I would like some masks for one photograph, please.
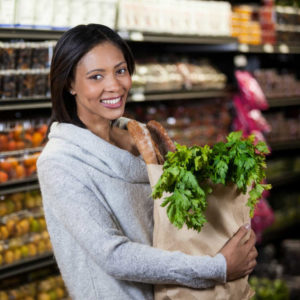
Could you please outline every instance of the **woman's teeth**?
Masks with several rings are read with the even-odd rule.
[[[109,104],[114,104],[118,103],[121,99],[121,97],[118,98],[109,100],[101,100],[102,103]]]

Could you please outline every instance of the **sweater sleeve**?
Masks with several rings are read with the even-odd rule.
[[[99,198],[61,163],[52,161],[48,159],[38,163],[38,176],[42,193],[46,218],[47,220],[47,210],[59,220],[61,226],[71,234],[76,241],[101,269],[111,276],[120,280],[124,280],[155,284],[175,284],[195,288],[209,288],[218,283],[224,283],[226,279],[226,261],[223,255],[219,254],[214,257],[206,256],[191,256],[178,251],[171,252],[159,249],[146,245],[130,241],[121,231],[115,221],[110,211],[106,209],[103,200]],[[52,241],[56,236],[51,236]]]

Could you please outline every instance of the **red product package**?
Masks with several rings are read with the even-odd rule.
[[[237,70],[236,72],[235,70],[235,75],[241,94],[246,101],[249,106],[253,109],[258,109],[263,110],[268,109],[269,106],[266,98],[260,86],[257,81],[249,72]]]

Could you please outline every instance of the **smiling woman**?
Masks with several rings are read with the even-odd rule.
[[[153,201],[146,167],[127,129],[128,119],[122,117],[131,83],[131,76],[134,70],[134,60],[126,43],[112,30],[102,25],[91,24],[77,26],[64,33],[54,49],[50,73],[52,105],[52,119],[47,143],[38,159],[37,166],[45,215],[55,257],[72,300],[153,300],[153,284],[178,284],[194,288],[207,288],[226,281],[226,275],[230,280],[240,277],[253,266],[246,259],[245,252],[248,248],[238,246],[241,239],[247,231],[244,227],[239,233],[223,250],[231,260],[227,266],[224,254],[219,253],[213,257],[207,256],[193,256],[178,252],[163,251],[152,247],[153,221]]]

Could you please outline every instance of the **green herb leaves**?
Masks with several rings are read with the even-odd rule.
[[[231,132],[227,138],[227,143],[222,142],[215,144],[212,148],[207,145],[203,147],[197,146],[189,147],[176,144],[176,152],[168,152],[163,168],[163,173],[153,189],[152,196],[154,199],[161,198],[164,192],[171,194],[165,197],[162,206],[167,208],[167,212],[170,222],[180,229],[185,224],[190,228],[200,231],[206,221],[204,213],[207,205],[206,199],[208,194],[212,192],[210,183],[227,185],[234,182],[240,190],[245,194],[250,190],[247,204],[250,208],[250,216],[253,216],[255,206],[263,191],[271,188],[271,185],[262,183],[265,177],[265,156],[269,151],[265,143],[261,141],[254,146],[254,135],[247,138],[242,138],[242,132]]]

